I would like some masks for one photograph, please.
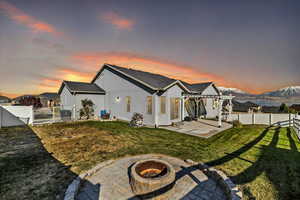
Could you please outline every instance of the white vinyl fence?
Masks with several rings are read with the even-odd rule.
[[[299,139],[300,139],[300,119],[296,118],[294,118],[293,121],[293,127]]]
[[[231,115],[231,119],[232,121],[237,120],[239,121],[243,124],[257,124],[272,125],[286,127],[293,127],[299,139],[300,139],[300,115],[294,114],[278,114],[258,113],[248,114],[244,113],[246,114],[233,114]]]
[[[52,123],[66,121],[70,121],[75,119],[75,117],[74,112],[75,112],[73,107],[45,107],[41,108],[38,108],[33,110],[34,116],[33,124],[39,124]]]
[[[5,127],[18,126],[22,125],[31,124],[33,123],[33,107],[31,106],[0,106],[0,128]]]
[[[245,113],[241,114],[231,114],[231,119],[232,121],[237,120],[241,122],[243,124],[255,124],[274,125],[287,126],[292,125],[294,117],[296,120],[299,116],[296,114],[286,114],[258,113],[253,113],[251,114]]]

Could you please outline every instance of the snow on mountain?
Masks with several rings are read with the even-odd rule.
[[[262,96],[266,96],[281,97],[287,97],[296,96],[300,96],[300,86],[291,86],[283,88],[273,91],[267,92],[262,94]]]
[[[224,94],[234,94],[247,95],[247,94],[246,92],[236,88],[231,88],[221,87],[221,86],[217,88]]]

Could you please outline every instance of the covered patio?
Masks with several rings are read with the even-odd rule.
[[[232,125],[228,123],[224,122],[222,123],[222,127],[219,127],[218,125],[218,121],[212,120],[200,119],[197,121],[189,121],[191,122],[186,121],[182,122],[182,123],[175,126],[164,126],[159,128],[161,128],[169,130],[187,134],[196,136],[204,138],[208,138],[222,131],[232,127]]]
[[[198,93],[193,94],[187,93],[183,93],[182,96],[182,109],[183,109],[181,113],[184,113],[184,109],[188,110],[188,115],[193,119],[198,120],[202,118],[202,117],[205,118],[205,114],[201,112],[201,108],[203,104],[204,101],[208,99],[213,99],[215,105],[214,105],[218,112],[217,121],[218,119],[217,126],[217,127],[221,128],[222,126],[222,120],[223,120],[227,121],[231,119],[232,109],[232,99],[235,97],[231,95],[221,95],[223,94],[215,95],[210,95],[196,94]],[[192,101],[191,100],[194,102],[193,109],[189,108],[190,107],[188,101]],[[226,106],[227,107],[223,107],[223,103],[226,99],[228,102]],[[184,119],[184,116],[182,116],[182,119]]]

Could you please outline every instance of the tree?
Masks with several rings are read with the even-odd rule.
[[[82,107],[80,110],[80,119],[84,118],[86,119],[90,119],[93,115],[94,117],[94,104],[91,100],[87,99],[85,99],[81,101]]]
[[[283,113],[289,113],[289,107],[284,103],[282,103],[279,108],[279,111]]]

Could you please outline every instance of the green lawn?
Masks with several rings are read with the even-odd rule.
[[[15,199],[21,195],[23,199],[55,199],[60,197],[67,184],[77,174],[92,167],[98,163],[105,160],[130,155],[149,153],[159,153],[166,154],[184,159],[191,159],[195,161],[202,161],[224,171],[243,191],[246,199],[297,199],[300,195],[300,144],[292,129],[261,126],[245,126],[241,128],[233,128],[225,131],[208,139],[204,139],[161,129],[143,128],[130,128],[126,123],[120,122],[91,122],[46,125],[24,130],[20,128],[0,129],[0,164],[1,168],[0,183],[0,196],[6,199]],[[30,137],[34,139],[34,147],[18,145]],[[42,139],[43,146],[35,135]]]

